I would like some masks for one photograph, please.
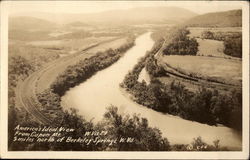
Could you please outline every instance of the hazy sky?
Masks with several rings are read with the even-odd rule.
[[[161,6],[173,6],[185,8],[200,14],[210,12],[220,11],[224,11],[234,9],[240,9],[242,2],[238,2],[234,1],[233,2],[227,1],[220,1],[222,2],[217,1],[211,2],[213,1],[188,1],[190,2],[184,1],[93,1],[37,1],[20,1],[22,2],[14,1],[5,1],[6,5],[8,5],[8,10],[10,14],[14,14],[20,12],[31,12],[35,11],[36,12],[69,13],[89,13],[105,11],[110,10],[121,9],[125,9],[137,7]]]

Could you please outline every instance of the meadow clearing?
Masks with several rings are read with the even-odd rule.
[[[173,68],[186,75],[188,75],[192,77],[198,77],[203,79],[214,80],[215,80],[222,83],[240,85],[242,81],[242,76],[241,61],[225,59],[223,58],[208,57],[200,56],[183,56],[172,55],[168,56],[163,56],[163,61],[167,64]]]
[[[222,57],[227,56],[223,53],[224,47],[224,45],[222,41],[213,40],[207,39],[202,39],[198,38],[196,39],[199,44],[197,55],[202,56],[211,56]]]

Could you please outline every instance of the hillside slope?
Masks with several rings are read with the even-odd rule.
[[[43,19],[37,18],[26,16],[19,16],[17,17],[10,17],[9,20],[9,29],[12,30],[48,30],[53,28],[57,25],[54,23]]]
[[[91,13],[81,14],[83,13],[75,14],[69,14],[63,13],[57,14],[41,12],[25,13],[19,13],[18,15],[26,16],[30,16],[31,15],[38,18],[44,19],[62,24],[75,22],[75,21],[87,23],[95,23],[118,24],[139,24],[150,23],[173,22],[181,22],[197,15],[197,14],[186,9],[175,7],[143,7],[141,8],[135,8],[120,10],[113,10],[96,13]],[[14,16],[16,15],[11,15]]]
[[[229,10],[231,11],[219,12],[209,13],[197,16],[193,18],[192,18],[184,23],[188,26],[193,27],[241,27],[242,25],[242,10]]]

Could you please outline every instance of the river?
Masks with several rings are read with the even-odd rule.
[[[145,33],[137,38],[135,42],[135,46],[128,50],[123,57],[118,60],[118,61],[109,67],[99,72],[86,81],[66,92],[66,93],[62,98],[62,106],[66,109],[70,107],[76,108],[83,117],[88,120],[93,120],[93,122],[97,122],[101,120],[106,110],[106,107],[112,104],[118,107],[121,114],[131,114],[136,113],[148,119],[150,126],[159,128],[161,131],[163,136],[168,138],[169,142],[172,144],[190,144],[193,139],[199,136],[207,143],[212,144],[214,140],[219,139],[221,146],[226,146],[233,149],[241,149],[241,137],[231,129],[226,127],[220,126],[217,127],[186,120],[175,116],[160,113],[140,105],[129,99],[127,94],[118,86],[123,80],[125,76],[133,67],[137,63],[139,58],[143,57],[152,47],[154,43],[150,36],[151,33]]]

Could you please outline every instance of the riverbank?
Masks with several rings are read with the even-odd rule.
[[[59,105],[56,105],[47,104],[51,106],[45,110],[45,106],[41,105],[40,99],[38,99],[38,95],[44,93],[42,92],[47,92],[51,84],[56,78],[59,75],[70,65],[74,64],[81,60],[87,59],[95,55],[99,49],[105,49],[109,46],[115,49],[121,47],[126,41],[126,37],[123,38],[118,38],[111,40],[98,44],[92,45],[94,46],[89,46],[82,51],[70,55],[65,57],[60,58],[45,65],[44,67],[33,73],[22,82],[18,84],[16,103],[21,106],[38,122],[45,124],[50,124],[51,121],[53,121],[53,118],[60,115],[60,108],[55,107]],[[48,98],[53,99],[49,93],[47,101],[51,101]],[[98,47],[97,50],[93,48]]]
[[[66,91],[70,89],[69,88],[73,87],[86,80],[92,76],[97,72],[106,68],[115,62],[130,48],[134,45],[134,38],[128,38],[126,42],[117,48],[115,49],[110,48],[102,52],[97,52],[97,54],[89,58],[79,61],[73,65],[69,66],[65,69],[63,73],[61,73],[51,85],[50,87],[54,93],[59,94],[57,95],[63,96]]]

